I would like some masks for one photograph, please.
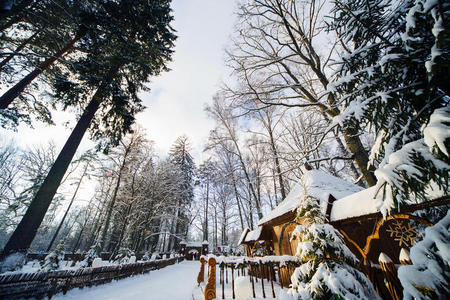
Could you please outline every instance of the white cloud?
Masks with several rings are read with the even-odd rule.
[[[150,139],[154,140],[160,153],[164,155],[169,149],[178,136],[185,134],[190,138],[193,148],[194,157],[201,160],[201,153],[204,142],[213,126],[213,122],[207,118],[203,110],[205,103],[210,101],[226,71],[223,60],[223,50],[231,33],[234,20],[233,14],[235,5],[234,1],[224,0],[209,1],[199,0],[179,0],[173,2],[175,20],[174,24],[178,37],[173,61],[170,65],[171,71],[156,78],[149,85],[153,91],[148,94],[141,95],[148,110],[138,115],[138,122],[147,129]]]

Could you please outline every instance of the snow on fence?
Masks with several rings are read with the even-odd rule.
[[[198,279],[199,286],[204,280],[204,262],[208,261],[208,272],[207,283],[202,289],[205,300],[216,299],[216,264],[219,268],[219,280],[221,288],[221,298],[225,299],[224,290],[225,283],[228,284],[229,272],[231,276],[232,298],[235,299],[235,272],[240,276],[249,275],[251,284],[253,297],[259,296],[266,298],[265,284],[270,284],[270,291],[273,298],[275,298],[274,282],[279,282],[281,289],[289,287],[290,277],[296,266],[300,266],[299,257],[285,255],[281,256],[248,257],[244,256],[232,257],[210,255],[201,257],[201,266]],[[260,289],[256,286],[260,286],[262,292],[256,292]]]
[[[65,294],[68,290],[75,288],[82,288],[88,286],[93,286],[124,278],[162,268],[180,262],[183,258],[178,257],[176,258],[164,259],[160,260],[108,266],[93,268],[82,268],[75,270],[63,270],[27,273],[21,273],[0,275],[0,299],[37,298],[51,297],[56,294],[62,292]]]

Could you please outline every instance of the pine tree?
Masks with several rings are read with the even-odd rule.
[[[297,210],[297,220],[305,225],[298,225],[293,234],[293,239],[299,239],[296,255],[300,258],[301,265],[296,268],[291,278],[292,282],[292,287],[289,291],[290,294],[299,299],[377,299],[379,298],[370,282],[365,275],[356,269],[357,259],[345,244],[343,236],[330,224],[325,224],[326,220],[320,209],[319,202],[315,197],[307,196],[301,200],[300,205]]]
[[[64,245],[65,241],[63,240],[62,242],[57,245],[53,251],[48,254],[45,258],[44,263],[41,268],[41,269],[46,271],[49,270],[57,270],[59,267],[59,263],[64,260]]]
[[[80,265],[83,267],[91,267],[94,260],[95,259],[99,257],[100,257],[101,249],[101,244],[100,240],[97,240],[97,242],[91,246],[87,253],[86,254],[85,258],[81,263]]]
[[[449,38],[448,17],[450,13],[450,4],[426,0],[389,2],[376,0],[335,1],[334,18],[329,29],[336,32],[349,54],[343,56],[337,64],[338,68],[334,82],[329,84],[328,91],[335,93],[345,109],[340,115],[334,118],[334,124],[360,132],[367,128],[372,128],[376,134],[375,144],[371,151],[371,164],[376,167],[377,191],[383,194],[385,200],[381,211],[386,215],[393,209],[405,204],[412,194],[424,200],[426,187],[435,182],[443,191],[448,189],[450,127],[449,88]],[[349,46],[352,41],[353,49]]]
[[[169,24],[172,19],[170,5],[170,1],[160,1],[156,3],[145,1],[122,0],[115,2],[106,1],[103,7],[109,14],[99,21],[109,23],[115,30],[113,36],[92,36],[88,42],[91,50],[86,55],[78,57],[78,62],[67,66],[69,73],[55,85],[55,96],[64,98],[66,105],[87,102],[84,111],[24,216],[3,250],[1,257],[17,251],[24,252],[30,245],[37,231],[69,165],[86,131],[90,128],[93,139],[99,140],[99,148],[118,144],[123,135],[130,132],[135,119],[135,114],[143,109],[138,92],[146,89],[145,84],[150,77],[168,69],[166,64],[171,58],[173,43],[175,36]]]
[[[185,237],[186,239],[188,227],[188,221],[186,217],[186,211],[191,206],[194,196],[194,184],[195,164],[190,153],[190,145],[187,136],[181,136],[176,140],[171,149],[169,157],[173,165],[177,168],[181,182],[179,182],[180,194],[176,200],[177,202],[174,213],[175,218],[172,222],[171,233]],[[179,239],[175,239],[171,236],[169,244],[170,250],[177,249],[180,241]]]
[[[444,218],[433,226],[426,228],[423,240],[414,245],[411,249],[411,253],[410,257],[412,265],[401,266],[398,271],[398,276],[404,289],[403,294],[405,299],[449,299],[450,295],[450,209]]]

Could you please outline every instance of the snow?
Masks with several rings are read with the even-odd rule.
[[[410,255],[408,250],[404,248],[402,248],[400,252],[399,259],[400,262],[405,261],[410,261]]]
[[[112,300],[117,299],[138,300],[142,299],[153,300],[163,300],[167,299],[176,300],[181,300],[192,299],[192,291],[197,284],[196,280],[200,267],[199,261],[185,261],[178,264],[172,265],[159,270],[151,271],[150,273],[128,278],[102,285],[88,288],[71,290],[65,295],[59,294],[55,295],[52,300],[64,299],[89,300]]]
[[[94,268],[101,267],[103,266],[103,262],[101,258],[98,257],[94,259],[92,263],[92,267]]]
[[[300,182],[294,186],[294,187],[285,199],[273,210],[259,221],[259,225],[263,224],[296,209],[303,198],[307,195],[320,199],[322,212],[325,213],[330,193],[334,198],[339,199],[362,190],[362,188],[358,186],[319,170],[310,170],[304,174]]]
[[[310,261],[295,269],[294,273],[291,278],[293,279],[292,287],[289,291],[294,297],[294,299],[312,299],[311,294],[323,288],[324,284],[328,287],[333,294],[341,295],[341,298],[348,300],[371,299],[380,299],[373,289],[368,288],[371,284],[364,274],[356,270],[345,264],[334,262],[330,260],[329,262],[326,261],[319,264],[315,273],[308,281],[301,281],[297,278],[303,278],[309,275],[313,267],[313,262]]]
[[[245,240],[245,238],[247,234],[250,230],[248,227],[246,227],[241,234],[239,240],[237,244],[238,246],[242,244]]]
[[[382,263],[388,264],[389,263],[393,263],[392,261],[385,253],[381,252],[378,259],[379,262]]]
[[[330,221],[335,221],[344,219],[378,212],[383,203],[381,193],[378,193],[374,199],[377,190],[375,186],[369,188],[340,199],[336,200],[333,204],[330,216]]]
[[[186,247],[202,247],[202,244],[204,243],[200,242],[188,242],[187,244],[186,242]]]
[[[247,300],[247,299],[252,297],[253,295],[251,285],[248,284],[250,280],[248,276],[238,276],[235,280],[235,290],[236,298],[239,300]]]
[[[262,228],[260,225],[257,229],[248,232],[245,238],[245,242],[251,242],[259,240],[261,234]]]
[[[437,145],[440,150],[448,156],[450,156],[445,146],[445,140],[450,138],[450,133],[449,126],[444,123],[450,123],[450,106],[445,108],[436,109],[430,117],[430,121],[424,130],[424,140],[431,152],[434,146]]]
[[[383,192],[378,192],[378,185],[376,185],[335,201],[333,204],[330,216],[330,221],[337,221],[353,217],[356,217],[374,213],[381,212],[385,204],[383,201]],[[430,183],[430,184],[425,191],[426,198],[431,200],[436,199],[445,195],[445,191],[439,188],[436,184]],[[408,199],[407,203],[414,203],[420,201],[411,195],[411,199]],[[386,196],[391,195],[390,186],[386,186],[387,191]]]
[[[300,259],[300,261],[305,261],[317,256],[326,256],[329,249],[335,249],[333,254],[339,257],[344,257],[349,261],[357,264],[358,260],[354,254],[349,249],[349,248],[343,245],[343,237],[331,224],[311,224],[309,225],[298,225],[293,232],[293,237],[298,238],[300,241],[297,246],[297,250],[296,254]],[[324,241],[319,243],[318,241]]]

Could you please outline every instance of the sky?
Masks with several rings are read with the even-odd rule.
[[[193,148],[192,153],[196,159],[201,161],[203,145],[213,125],[213,121],[207,118],[204,108],[205,103],[209,102],[227,73],[224,63],[224,48],[229,40],[235,19],[234,14],[235,2],[230,0],[175,0],[173,5],[175,20],[173,25],[178,35],[173,62],[168,66],[173,70],[155,79],[150,85],[152,91],[148,94],[142,95],[145,105],[149,107],[145,112],[138,115],[137,121],[147,129],[149,137],[156,142],[157,151],[162,154],[168,152],[171,146],[178,136],[185,134],[189,137]]]
[[[204,110],[205,103],[209,102],[227,73],[224,63],[224,50],[231,34],[235,20],[234,13],[237,1],[229,0],[174,0],[172,4],[174,19],[172,25],[177,32],[177,37],[173,61],[168,65],[171,70],[153,79],[148,85],[152,91],[140,95],[147,110],[137,115],[137,123],[145,128],[149,139],[155,141],[156,150],[161,157],[166,155],[177,137],[184,135],[189,137],[192,148],[192,155],[199,164],[205,155],[201,152],[210,130],[213,128],[213,121],[208,119]],[[12,137],[20,147],[32,147],[43,144],[52,139],[60,150],[70,133],[70,128],[74,126],[75,122],[73,114],[67,113],[54,113],[55,127],[34,122],[34,129],[24,126],[20,126],[17,133],[1,129],[0,134],[5,137]],[[79,149],[83,150],[93,146],[86,134]],[[71,119],[69,127],[62,125]]]

